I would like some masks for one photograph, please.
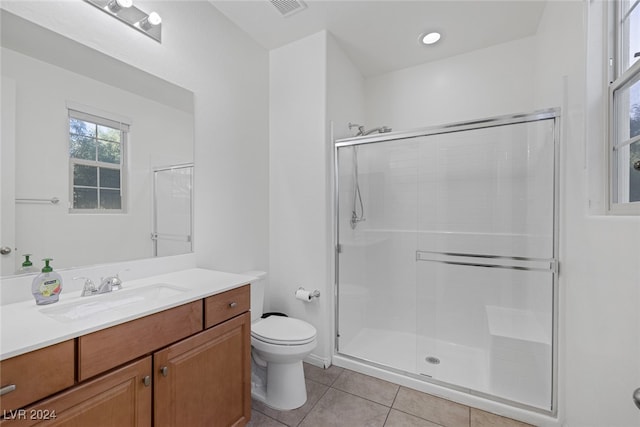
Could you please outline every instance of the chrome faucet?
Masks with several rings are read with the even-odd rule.
[[[91,279],[83,276],[75,277],[72,280],[85,279],[84,286],[81,295],[82,297],[87,296],[112,292],[122,289],[122,281],[119,277],[120,272],[113,276],[108,276],[104,278],[101,278],[101,282],[97,289],[94,283]]]

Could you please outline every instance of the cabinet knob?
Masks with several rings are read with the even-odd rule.
[[[162,375],[162,376],[166,377],[168,374],[168,367],[166,366],[160,368],[160,372]]]
[[[237,306],[237,302],[233,301],[235,302],[231,302],[228,304],[230,308],[235,308]]]
[[[148,375],[143,377],[142,381],[145,386],[148,387],[151,385],[151,377]]]

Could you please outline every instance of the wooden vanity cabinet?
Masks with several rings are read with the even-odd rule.
[[[36,425],[40,423],[74,427],[92,426],[97,427],[150,427],[152,423],[152,390],[150,376],[152,372],[152,357],[148,357],[124,366],[48,399],[42,401],[35,405],[5,415],[5,419],[0,423],[18,427]]]
[[[251,322],[250,313],[245,313],[168,347],[154,354],[154,425],[158,427],[167,426],[197,426],[218,427],[243,426],[249,421],[251,412],[250,343],[250,330]]]
[[[39,394],[31,394],[15,402],[1,397],[2,406],[9,409],[2,414],[1,426],[29,426],[44,422],[62,426],[104,426],[167,426],[212,427],[244,426],[250,419],[251,412],[250,345],[250,291],[247,285],[241,287],[95,332],[55,346],[19,356],[22,368],[11,368],[12,372],[24,370],[23,375],[33,381]],[[53,372],[65,373],[66,381],[51,388],[41,388],[40,382]],[[42,360],[38,353],[58,347],[65,349],[64,357]],[[29,404],[66,388],[66,390],[25,408]],[[3,370],[12,359],[1,362]],[[39,371],[37,366],[47,366],[47,370]],[[77,369],[77,382],[74,387],[74,374]],[[34,356],[39,362],[33,366]]]

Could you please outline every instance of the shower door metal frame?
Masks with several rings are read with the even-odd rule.
[[[559,203],[560,181],[559,169],[560,143],[560,108],[551,108],[532,112],[498,116],[477,120],[460,122],[411,130],[340,139],[334,140],[333,176],[334,180],[334,312],[335,335],[334,350],[335,354],[392,372],[444,387],[515,407],[546,415],[557,416],[558,406],[558,367],[559,277],[559,231],[560,207]],[[470,254],[441,254],[445,256],[480,257],[487,259],[508,259],[526,261],[541,261],[548,262],[548,268],[542,268],[552,274],[552,351],[551,394],[550,411],[478,391],[412,373],[360,358],[340,353],[339,342],[339,255],[341,251],[339,223],[339,163],[338,152],[340,148],[359,145],[407,139],[517,124],[540,121],[554,120],[553,137],[553,239],[552,258],[547,260],[520,259],[516,257],[493,257]],[[488,267],[530,269],[526,266],[497,265],[494,261],[490,263],[475,263],[479,267]],[[416,259],[420,258],[421,251],[416,251]],[[448,262],[450,261],[433,259],[437,262]],[[474,265],[472,262],[465,265]]]

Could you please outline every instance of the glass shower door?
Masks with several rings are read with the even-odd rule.
[[[554,120],[545,120],[421,137],[419,146],[418,241],[416,256],[416,298],[417,302],[416,349],[417,373],[459,388],[549,410],[552,402],[552,376],[554,248]]]
[[[339,193],[338,225],[339,229],[338,280],[339,285],[338,316],[339,333],[337,345],[340,353],[392,368],[411,372],[415,372],[415,337],[416,315],[415,288],[415,262],[417,206],[416,199],[418,170],[417,145],[413,140],[391,141],[340,148],[337,153]]]

